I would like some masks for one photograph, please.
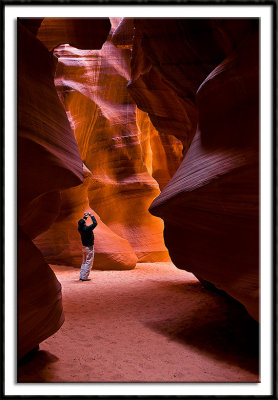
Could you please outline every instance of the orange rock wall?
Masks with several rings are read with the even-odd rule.
[[[88,188],[91,179],[92,173],[83,165],[84,180],[83,184],[73,188],[65,190],[61,192],[61,204],[60,213],[55,221],[47,231],[36,237],[34,241],[40,249],[48,263],[53,264],[76,266],[80,267],[82,259],[82,245],[80,239],[80,235],[77,229],[77,222],[83,215],[84,211],[88,211],[93,212],[98,222],[98,224],[94,231],[95,239],[95,253],[94,268],[102,270],[122,270],[134,268],[138,260],[131,246],[128,241],[120,237],[112,231],[104,224],[100,218],[89,206],[88,193]]]
[[[85,184],[62,194],[63,203],[58,221],[49,230],[35,240],[49,262],[79,267],[81,260],[81,244],[79,235],[76,231],[76,223],[88,207],[97,214],[110,233],[114,235],[116,242],[112,245],[107,242],[107,257],[116,244],[116,260],[121,252],[129,252],[134,267],[137,261],[164,261],[170,259],[163,238],[163,221],[151,215],[148,210],[151,203],[176,170],[182,159],[182,145],[179,140],[170,135],[161,138],[152,125],[147,114],[137,109],[125,86],[130,78],[130,50],[117,48],[109,39],[100,50],[80,50],[67,45],[59,46],[54,53],[58,58],[55,81],[58,93],[74,132],[82,159],[90,173]],[[131,267],[131,261],[122,262],[117,266],[103,260],[105,251],[103,237],[98,226],[95,232],[96,239],[95,246],[96,256],[94,268],[125,269]],[[71,211],[65,215],[64,210],[67,206],[70,197]],[[121,243],[125,243],[124,250],[117,246]]]
[[[183,144],[173,135],[160,134],[154,127],[147,113],[136,107],[136,122],[140,134],[147,139],[142,144],[142,151],[144,155],[144,162],[150,175],[156,180],[161,191],[169,181],[176,171],[181,163],[183,158]]]

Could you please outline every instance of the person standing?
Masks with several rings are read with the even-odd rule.
[[[85,212],[83,218],[78,221],[78,230],[81,236],[82,246],[82,252],[83,258],[80,272],[80,276],[79,280],[84,281],[88,281],[92,280],[88,278],[93,264],[94,256],[94,235],[93,231],[98,224],[96,218],[89,212]],[[86,223],[88,216],[91,216],[92,224],[87,226]]]

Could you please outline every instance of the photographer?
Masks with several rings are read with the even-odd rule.
[[[80,279],[78,280],[85,281],[89,281],[92,279],[88,279],[89,274],[93,264],[94,256],[94,235],[93,231],[96,227],[98,223],[97,222],[95,217],[89,212],[85,212],[83,218],[78,221],[78,230],[81,236],[83,258],[80,273]],[[92,221],[91,225],[86,226],[86,221],[89,215]]]

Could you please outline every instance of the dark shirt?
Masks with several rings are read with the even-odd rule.
[[[93,231],[97,225],[98,224],[94,216],[91,216],[92,222],[93,222],[91,225],[87,226],[85,224],[82,226],[78,225],[78,230],[81,236],[81,239],[83,246],[93,246],[94,244],[94,235]]]

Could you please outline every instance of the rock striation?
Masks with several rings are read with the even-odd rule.
[[[197,111],[195,105],[195,94],[199,85],[213,68],[223,59],[224,55],[213,39],[212,32],[206,20],[187,20],[162,18],[164,19],[134,19],[134,32],[133,49],[131,63],[131,79],[128,85],[129,91],[140,109],[148,113],[153,124],[160,134],[173,134],[183,142],[185,153],[188,148],[196,129],[197,123]],[[196,44],[202,47],[196,52]],[[202,37],[206,37],[206,46]]]
[[[109,38],[100,50],[80,50],[67,45],[60,46],[53,51],[59,60],[56,69],[55,83],[61,101],[64,106],[78,145],[81,157],[90,174],[86,183],[86,189],[81,185],[70,193],[72,200],[72,217],[77,218],[71,224],[64,220],[63,206],[58,220],[61,225],[54,224],[52,229],[37,238],[37,244],[52,263],[60,264],[62,261],[68,265],[80,266],[80,253],[81,245],[78,233],[71,234],[72,229],[76,230],[76,222],[88,205],[100,218],[117,240],[113,245],[107,246],[109,258],[112,249],[116,246],[114,258],[119,260],[120,249],[119,242],[125,243],[126,252],[128,242],[132,249],[132,264],[126,257],[126,262],[121,261],[117,269],[130,267],[137,258],[139,262],[164,261],[170,260],[163,238],[163,221],[151,215],[148,210],[151,203],[176,170],[182,158],[182,143],[170,134],[162,140],[152,125],[146,113],[138,110],[126,87],[130,77],[130,50],[126,48],[117,48]],[[100,228],[96,233],[96,255],[95,264],[96,268],[116,268],[116,266],[104,261],[104,241],[97,238]],[[68,258],[65,250],[62,257],[59,249],[64,245],[64,236],[61,231],[65,232],[68,239]],[[112,28],[110,38],[119,21],[111,18]],[[78,202],[80,197],[89,202],[82,208]],[[53,237],[54,226],[60,233],[60,240],[58,233]],[[76,256],[72,257],[72,248],[76,252]],[[68,198],[67,194],[63,193],[63,199]],[[74,200],[77,205],[74,211]]]
[[[61,204],[59,216],[47,231],[37,236],[34,241],[42,253],[46,261],[51,264],[65,265],[76,267],[80,267],[82,259],[82,245],[80,239],[80,235],[77,229],[77,221],[82,218],[85,211],[89,211],[94,214],[98,222],[98,226],[95,229],[95,252],[94,269],[107,270],[125,270],[134,268],[138,260],[129,242],[116,234],[105,225],[97,214],[89,207],[88,190],[92,174],[83,163],[84,182],[80,185],[61,192]]]
[[[18,194],[18,297],[18,358],[22,357],[50,335],[57,331],[63,322],[63,314],[61,298],[61,287],[39,250],[31,240],[46,230],[56,219],[60,212],[61,202],[61,191],[79,185],[83,182],[82,162],[77,145],[65,112],[58,97],[54,84],[55,58],[35,36],[43,19],[18,19],[18,26]]]
[[[154,127],[147,113],[136,107],[136,121],[139,132],[145,138],[144,143],[144,162],[150,175],[157,181],[160,190],[162,190],[169,181],[176,171],[181,163],[183,158],[183,143],[173,135],[160,134]],[[143,142],[142,147],[143,149]]]
[[[251,316],[258,320],[259,278],[259,107],[258,20],[244,19],[141,19],[131,18],[87,19],[25,18],[18,21],[18,256],[18,354],[20,358],[59,328],[64,320],[61,298],[61,287],[47,263],[81,266],[81,244],[76,225],[85,210],[95,213],[99,224],[96,230],[96,255],[94,267],[100,269],[133,269],[137,262],[168,261],[169,255],[177,267],[193,272],[198,278],[212,283],[244,304]]]
[[[170,36],[168,43],[162,32],[174,32],[173,22],[162,21],[137,20],[135,24],[135,41],[141,40],[140,48],[133,56],[133,78],[129,86],[134,99],[140,98],[139,106],[147,112],[157,129],[162,134],[166,126],[160,127],[161,118],[166,118],[168,122],[167,129],[179,138],[186,137],[190,145],[180,166],[170,181],[151,205],[150,211],[165,221],[164,239],[175,266],[192,272],[201,279],[211,282],[244,304],[251,316],[258,320],[259,278],[259,157],[258,149],[259,133],[258,26],[258,20],[199,21],[195,24],[187,20],[179,21],[179,35]],[[175,105],[174,98],[178,99],[181,115],[187,115],[191,124],[179,118],[181,131],[176,133],[178,114],[172,108],[166,108],[168,97],[161,95],[156,86],[151,84],[150,75],[153,69],[171,90],[173,96],[171,102]],[[149,66],[138,71],[138,58],[147,60]],[[178,41],[177,54],[169,43],[175,36]]]
[[[18,333],[18,359],[20,359],[41,342],[46,339],[57,331],[64,321],[64,316],[62,304],[62,300],[61,285],[52,271],[44,259],[41,253],[28,236],[19,227],[18,238],[18,257],[19,261],[18,276],[18,289],[17,293],[18,303],[17,311]]]

